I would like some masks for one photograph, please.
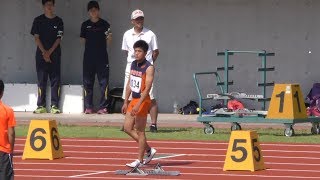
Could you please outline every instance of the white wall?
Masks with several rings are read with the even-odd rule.
[[[144,10],[146,17],[146,26],[150,28],[157,34],[160,47],[160,56],[156,64],[157,74],[156,82],[160,108],[160,112],[172,112],[173,101],[178,101],[180,105],[184,105],[191,99],[198,99],[192,77],[193,72],[206,71],[214,71],[217,66],[223,65],[223,57],[217,57],[216,52],[226,49],[235,50],[253,50],[264,49],[276,53],[275,57],[268,58],[268,64],[276,67],[277,72],[267,77],[278,83],[287,82],[293,82],[300,83],[305,94],[309,90],[313,82],[317,82],[320,75],[319,67],[320,37],[319,32],[320,1],[312,0],[134,0],[100,0],[101,5],[102,17],[110,21],[114,35],[113,44],[110,50],[110,63],[111,67],[110,82],[111,86],[122,86],[125,63],[125,55],[120,51],[123,32],[131,27],[129,19],[131,11],[137,8]],[[42,13],[40,0],[2,0],[0,8],[0,77],[8,83],[14,82],[19,83],[36,83],[35,62],[35,45],[30,34],[31,25],[34,17]],[[82,84],[82,60],[83,48],[78,39],[81,24],[87,17],[86,6],[87,0],[56,0],[56,13],[63,18],[65,25],[65,34],[62,45],[62,83],[67,84]],[[260,78],[256,70],[259,63],[257,56],[237,55],[230,59],[235,68],[230,77],[236,83],[230,90],[238,90],[250,93],[258,93],[257,82]],[[209,89],[209,84],[204,87]]]

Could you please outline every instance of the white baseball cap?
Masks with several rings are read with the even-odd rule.
[[[142,11],[138,9],[136,10],[134,10],[131,15],[131,19],[135,19],[139,17],[144,17],[144,15],[143,11]]]

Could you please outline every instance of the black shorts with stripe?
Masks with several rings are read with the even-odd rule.
[[[12,156],[10,154],[6,153],[0,151],[0,180],[13,180],[14,178],[14,173],[13,169]]]

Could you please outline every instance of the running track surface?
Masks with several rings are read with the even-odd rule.
[[[100,179],[235,179],[239,180],[244,179],[248,180],[255,179],[320,179],[320,145],[300,144],[261,144],[262,152],[267,170],[257,171],[253,172],[247,171],[222,171],[224,163],[226,151],[228,144],[223,142],[199,141],[149,141],[149,144],[157,149],[157,155],[167,155],[163,158],[157,158],[150,162],[150,168],[157,163],[161,164],[164,170],[181,172],[180,176],[135,176],[115,175],[115,170],[126,170],[125,164],[136,159],[137,155],[137,144],[130,140],[102,139],[61,139],[65,158],[53,160],[21,160],[25,139],[18,138],[16,142],[14,161],[15,177],[16,180],[43,179],[83,179],[89,180]]]

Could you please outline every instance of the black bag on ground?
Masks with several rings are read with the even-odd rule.
[[[197,108],[199,107],[197,103],[194,101],[190,101],[189,104],[188,104],[182,108],[180,108],[179,113],[184,115],[193,114],[197,114],[198,112]]]

